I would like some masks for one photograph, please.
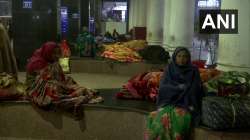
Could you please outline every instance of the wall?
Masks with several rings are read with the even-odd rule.
[[[12,3],[13,25],[14,50],[19,63],[19,67],[21,70],[24,69],[27,62],[27,60],[32,54],[34,50],[40,47],[43,42],[51,40],[56,40],[57,28],[57,11],[56,7],[57,5],[57,1],[55,0],[33,0],[32,3],[32,9],[25,9],[21,6],[23,6],[23,1],[19,0],[13,0]]]

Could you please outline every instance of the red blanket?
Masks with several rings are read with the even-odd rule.
[[[123,85],[123,89],[118,93],[117,92],[117,97],[119,98],[134,99],[138,99],[154,101],[156,100],[156,97],[158,93],[160,78],[162,76],[163,72],[149,72],[141,74],[140,74],[131,78],[128,82],[127,84]]]
[[[123,84],[122,90],[118,93],[116,95],[117,98],[128,99],[136,99],[143,100],[156,101],[156,98],[158,94],[158,90],[161,76],[162,76],[163,72],[159,71],[160,72],[149,72],[140,74],[133,77],[124,85]],[[220,74],[220,71],[219,71],[215,69],[205,69],[201,68],[199,69],[201,78],[204,83],[217,76]]]

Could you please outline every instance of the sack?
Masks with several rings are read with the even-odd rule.
[[[213,129],[220,130],[231,129],[235,129],[250,128],[250,98],[248,97],[236,97],[238,98],[232,97],[225,97],[209,96],[211,97],[206,97],[203,99],[202,106],[202,117],[201,119],[203,124]]]
[[[168,59],[170,58],[169,52],[165,51],[166,50],[162,47],[157,45],[153,45],[149,46],[141,50],[139,50],[140,57],[141,55],[143,59],[149,62],[154,63],[168,63]]]

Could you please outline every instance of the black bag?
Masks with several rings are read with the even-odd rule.
[[[149,46],[139,51],[139,54],[144,58],[142,59],[149,61],[147,62],[156,63],[168,63],[168,59],[170,58],[169,52],[165,51],[165,50],[162,46],[156,45],[152,45],[150,46]]]
[[[246,97],[227,97],[209,96],[211,97],[206,97],[203,99],[202,106],[202,118],[201,118],[203,125],[205,125],[210,128],[217,130],[236,129],[246,129],[250,128],[250,98],[245,96]]]

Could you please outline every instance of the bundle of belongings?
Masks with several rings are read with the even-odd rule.
[[[192,64],[198,67],[199,68],[205,68],[206,61],[202,60],[196,60],[192,61]]]
[[[1,101],[12,100],[19,100],[23,98],[26,92],[25,93],[26,88],[27,87],[23,84],[19,82],[17,82],[16,78],[11,75],[10,75],[6,73],[0,73],[0,99]]]
[[[219,70],[213,69],[209,69],[199,68],[200,76],[203,83],[205,83],[214,78],[214,77],[218,77],[216,76],[220,75],[221,72]]]
[[[139,51],[145,48],[146,46],[146,41],[144,40],[130,40],[132,41],[125,42],[123,43],[124,47],[127,47],[135,51]]]
[[[127,84],[123,85],[123,86],[122,90],[118,93],[116,95],[117,98],[128,99],[132,99],[149,100],[155,102],[156,100],[156,96],[158,95],[158,91],[160,79],[163,73],[163,72],[158,71],[160,72],[148,72],[137,75],[133,77],[129,80]]]
[[[211,80],[206,83],[207,89],[209,94],[215,96],[208,96],[203,99],[202,108],[202,123],[207,126],[213,129],[219,130],[234,129],[243,129],[250,128],[250,97],[248,96],[249,92],[250,82],[250,75],[245,72],[241,72],[231,71],[229,72],[225,72],[216,78]]]
[[[228,71],[230,72],[224,72],[222,73],[217,77],[207,82],[206,85],[209,94],[210,93],[215,94],[219,96],[227,96],[237,94],[244,96],[248,94],[249,90],[249,86],[250,76],[248,73],[244,72]]]
[[[203,99],[202,108],[202,123],[208,127],[216,130],[237,129],[249,129],[250,125],[250,119],[249,121],[250,115],[250,98],[248,97],[224,97],[212,96],[208,96]]]
[[[143,49],[139,50],[139,54],[142,56],[143,60],[145,60],[152,63],[168,63],[168,59],[170,58],[169,53],[162,47],[158,45],[152,45],[150,46],[149,46]]]
[[[144,40],[130,40],[132,41],[124,42],[119,42],[114,44],[108,45],[103,45],[104,49],[104,50],[101,55],[102,57],[107,58],[121,62],[138,62],[144,60],[145,60],[152,63],[168,63],[169,55],[169,54],[165,49],[160,46],[156,45],[147,46],[146,41]]]
[[[145,41],[132,41],[134,42],[117,43],[109,45],[104,45],[104,50],[101,55],[102,57],[114,60],[121,62],[138,62],[142,61],[142,57],[139,55],[137,51],[144,48],[145,46]]]
[[[147,100],[155,102],[158,94],[159,84],[160,84],[160,80],[163,74],[163,71],[156,71],[154,72],[148,72],[140,74],[137,75],[133,77],[125,84],[123,86],[120,92],[119,91],[116,95],[117,98],[126,99],[132,99]],[[206,81],[215,77],[219,75],[220,73],[218,70],[214,69],[199,69],[202,81]]]

